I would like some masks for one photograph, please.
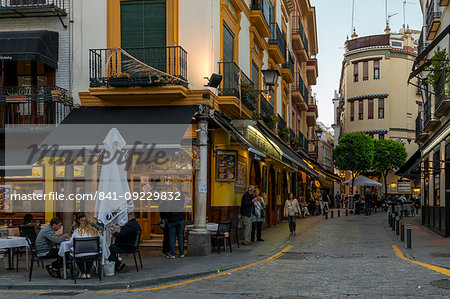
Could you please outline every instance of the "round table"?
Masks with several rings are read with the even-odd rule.
[[[8,268],[9,269],[13,269],[13,249],[16,248],[21,247],[25,247],[26,249],[26,258],[27,270],[28,268],[28,243],[25,237],[16,237],[10,236],[12,237],[4,238],[0,238],[0,249],[9,249]]]

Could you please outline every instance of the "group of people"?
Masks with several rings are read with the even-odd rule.
[[[102,224],[89,221],[84,213],[77,213],[76,220],[72,227],[72,231],[71,238],[67,233],[57,237],[56,233],[62,226],[62,220],[58,218],[51,219],[50,223],[39,231],[35,242],[36,252],[38,257],[53,258],[57,259],[45,268],[51,276],[57,278],[61,278],[60,271],[62,264],[61,258],[59,255],[56,246],[65,241],[70,240],[70,244],[73,245],[73,240],[77,238],[102,237],[102,233],[104,228]],[[116,271],[120,271],[126,266],[117,255],[121,253],[129,253],[134,245],[137,234],[141,230],[140,226],[136,220],[134,213],[128,213],[128,222],[123,226],[119,232],[114,232],[114,244],[111,244],[109,248],[111,253],[108,259],[115,263],[115,267]],[[93,261],[84,261],[82,257],[81,260],[76,262],[79,270],[79,278],[84,279],[90,279],[93,266]]]
[[[399,216],[403,216],[412,215],[418,214],[418,210],[420,209],[421,205],[421,197],[420,195],[415,199],[410,195],[399,194],[401,195],[390,195],[384,204],[387,209],[390,205],[392,212]]]
[[[367,189],[364,194],[364,198],[363,196],[362,198],[358,191],[355,192],[354,198],[355,210],[355,214],[357,215],[361,214],[362,210],[366,216],[367,216],[371,215],[372,201],[373,196],[369,189]]]
[[[260,194],[260,190],[254,186],[249,186],[248,191],[242,196],[240,214],[240,219],[244,234],[243,245],[249,245],[255,242],[255,231],[256,233],[256,241],[264,241],[261,237],[262,223],[266,215],[266,206],[263,199]]]

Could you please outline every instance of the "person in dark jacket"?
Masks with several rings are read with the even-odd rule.
[[[366,216],[371,215],[371,209],[372,199],[372,195],[370,191],[371,190],[367,188],[364,195],[365,197],[365,214]]]
[[[240,212],[241,216],[241,221],[244,233],[244,238],[243,245],[248,245],[252,244],[251,241],[252,216],[253,207],[256,200],[254,197],[254,186],[249,186],[248,191],[242,196]]]
[[[169,240],[170,250],[168,254],[167,253],[167,258],[175,258],[175,254],[176,240],[178,238],[179,249],[180,257],[183,258],[184,256],[184,197],[182,193],[179,188],[177,190],[180,194],[179,200],[170,202],[170,209],[173,210],[166,215],[168,221],[167,226],[168,226]]]
[[[128,213],[128,221],[126,225],[121,228],[120,232],[115,232],[114,235],[115,239],[115,243],[110,246],[110,250],[111,256],[110,254],[109,260],[115,262],[115,267],[116,271],[121,271],[126,265],[118,259],[117,254],[122,253],[126,253],[132,250],[136,237],[137,233],[142,229],[136,220],[134,213]]]
[[[360,205],[361,197],[357,190],[356,193],[354,196],[355,210],[355,214],[358,215],[360,214]]]

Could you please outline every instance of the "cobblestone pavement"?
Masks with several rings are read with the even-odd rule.
[[[71,294],[73,298],[92,296],[99,298],[146,298],[150,296],[156,298],[301,298],[309,297],[350,298],[372,297],[381,298],[450,298],[450,289],[433,287],[430,283],[448,278],[447,276],[397,258],[392,248],[393,244],[401,245],[392,234],[383,224],[386,220],[385,213],[370,216],[353,216],[313,221],[311,225],[301,226],[298,234],[290,240],[289,244],[293,246],[287,253],[279,258],[222,276],[196,281],[188,284],[156,290],[105,294]],[[18,298],[24,295],[12,294],[0,294],[4,298]],[[29,297],[44,297],[41,295],[25,295]]]

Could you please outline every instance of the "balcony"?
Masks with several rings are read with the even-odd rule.
[[[316,124],[316,120],[318,117],[318,110],[316,105],[310,104],[308,108],[306,117],[307,125],[310,127],[314,127]]]
[[[307,77],[309,85],[316,85],[317,81],[318,74],[318,70],[317,59],[311,59],[307,61],[307,66],[306,70],[307,74]]]
[[[431,96],[428,95],[428,96],[424,103],[423,108],[424,124],[423,131],[428,132],[430,132],[436,129],[440,124],[440,120],[431,115]]]
[[[289,84],[294,82],[294,74],[295,76],[294,69],[294,60],[289,50],[288,54],[288,58],[285,63],[283,63],[282,67],[281,74],[284,80]]]
[[[440,76],[438,80],[438,84],[435,97],[435,113],[434,115],[438,117],[445,116],[449,113],[450,109],[450,102],[448,90],[448,83],[445,82],[448,74],[447,72],[442,71]]]
[[[238,66],[235,62],[219,62],[219,72],[223,77],[222,83],[219,89],[220,102],[219,105],[223,111],[232,117],[237,118],[242,118],[242,112],[248,118],[252,118],[253,114],[258,112],[258,100],[257,102],[258,93],[254,89],[254,85],[253,83]]]
[[[423,143],[428,137],[429,135],[430,134],[423,131],[423,121],[421,115],[420,111],[416,119],[416,140],[415,138],[416,143]]]
[[[292,41],[293,49],[295,50],[300,61],[303,62],[307,61],[309,53],[307,37],[306,36],[302,22],[300,17],[298,16],[293,16],[292,19]]]
[[[299,72],[298,74],[298,71],[295,75],[296,78],[292,87],[292,98],[297,105],[298,109],[301,111],[307,111],[308,107],[308,105],[307,101],[305,97],[305,90],[307,89]]]
[[[260,118],[269,128],[274,129],[275,129],[276,124],[276,120],[275,122],[276,117],[274,114],[274,109],[272,105],[266,100],[264,96],[261,95],[260,102]]]
[[[431,0],[426,15],[426,23],[427,32],[426,39],[429,40],[433,40],[436,36],[441,24],[440,17],[441,19],[442,12],[438,11],[438,7],[435,4],[435,0]]]
[[[270,12],[273,8],[272,2],[267,0],[252,0],[250,4],[250,19],[251,23],[258,31],[262,38],[266,38],[270,37],[271,32],[269,24],[270,24]]]
[[[182,99],[187,97],[187,53],[181,46],[173,46],[169,47],[156,47],[134,48],[91,49],[89,52],[89,63],[90,95],[109,100],[130,100],[146,98],[147,99],[165,99],[168,97],[175,99]]]
[[[448,0],[439,0],[439,6],[447,6],[448,5],[450,1]]]
[[[286,39],[277,23],[272,23],[270,27],[271,27],[271,35],[269,39],[269,54],[272,58],[276,64],[281,64],[285,62],[286,60]]]
[[[67,14],[65,7],[65,0],[0,0],[0,19],[5,18],[39,17],[60,16],[66,16]]]
[[[298,131],[298,137],[294,139],[291,139],[291,145],[294,149],[296,151],[300,151],[304,150],[304,137],[301,131]]]
[[[418,47],[418,51],[417,55],[420,55],[423,50],[429,45],[429,43],[426,39],[425,36],[427,30],[426,28],[428,27],[424,26],[423,26],[420,37],[419,38]]]
[[[69,96],[66,90],[55,86],[49,87],[24,86],[22,87],[0,87],[0,128],[11,127],[18,127],[24,125],[31,125],[35,127],[61,123],[61,122],[68,114],[72,108],[72,100]]]

